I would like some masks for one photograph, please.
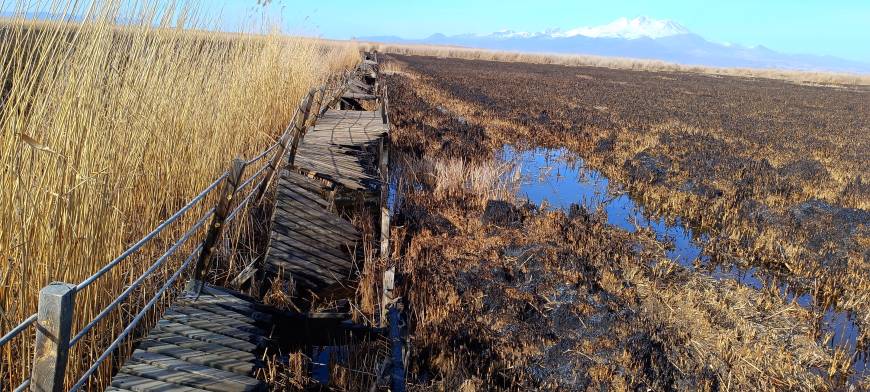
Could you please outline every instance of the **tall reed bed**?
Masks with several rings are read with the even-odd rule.
[[[301,97],[311,88],[353,66],[359,57],[354,46],[275,34],[227,34],[207,30],[210,23],[194,6],[161,7],[153,2],[96,1],[83,8],[75,1],[55,1],[43,5],[23,0],[0,2],[1,11],[17,10],[20,16],[0,20],[0,261],[0,336],[36,310],[38,290],[50,281],[81,282],[177,210],[221,174],[233,157],[251,157],[272,143],[288,123]],[[211,205],[207,200],[205,206],[165,231],[148,246],[77,296],[74,333],[108,304]],[[113,337],[162,282],[158,279],[178,266],[181,260],[174,260],[119,312],[101,323],[79,346],[72,357],[71,378],[80,373]],[[0,386],[5,390],[25,379],[31,359],[32,330],[0,349]],[[25,18],[40,6],[58,18],[38,21]]]

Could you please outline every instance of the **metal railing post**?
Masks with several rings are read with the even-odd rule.
[[[242,177],[246,164],[244,160],[238,158],[233,160],[229,171],[229,175],[222,187],[212,220],[205,238],[202,244],[202,249],[195,267],[194,278],[197,282],[202,282],[210,266],[212,254],[219,238],[223,231],[226,218],[231,211],[234,198]]]
[[[36,336],[31,376],[30,390],[38,392],[57,392],[64,391],[65,374],[68,362],[69,346],[74,310],[74,302],[76,291],[76,285],[62,283],[52,283],[40,290],[38,306],[38,317],[36,325]]]

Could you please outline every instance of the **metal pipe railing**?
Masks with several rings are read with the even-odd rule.
[[[249,165],[258,161],[266,156],[276,148],[280,144],[277,142],[275,143],[274,143],[258,155],[245,162],[246,165]]]
[[[93,319],[84,327],[70,341],[68,346],[72,347],[81,339],[101,320],[106,316],[125,299],[149,276],[155,271],[186,242],[204,225],[206,221],[214,215],[215,210],[212,208],[201,218],[177,241],[139,277]]]
[[[31,383],[31,379],[29,378],[28,378],[13,390],[13,392],[22,392],[28,389]]]
[[[37,318],[37,314],[34,314],[29,317],[23,321],[11,330],[0,339],[0,348],[6,344],[29,327],[36,322]]]
[[[88,380],[99,367],[120,345],[133,330],[147,313],[180,276],[192,263],[203,247],[200,244],[188,257],[180,267],[155,294],[152,298],[137,314],[130,323],[98,358],[92,365],[79,379],[69,391],[78,391]]]
[[[103,267],[91,276],[80,283],[76,287],[76,291],[81,291],[102,276],[139,249],[146,244],[164,229],[179,218],[203,199],[221,183],[230,173],[224,172],[221,176],[183,207],[159,225],[151,232],[125,251],[119,256]]]

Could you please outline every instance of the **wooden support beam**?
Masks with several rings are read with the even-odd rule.
[[[391,392],[403,392],[406,390],[405,385],[405,361],[404,332],[405,326],[403,322],[398,304],[394,303],[390,307],[388,313],[390,327],[389,336],[390,336],[392,360],[391,387]]]
[[[313,103],[310,112],[314,114],[309,116],[306,126],[313,126],[317,119],[321,108],[323,104],[325,93],[325,86],[324,86],[314,91],[314,94],[312,100]]]
[[[232,209],[234,202],[233,202],[246,165],[245,161],[241,159],[234,159],[229,170],[229,175],[223,184],[213,217],[207,233],[202,245],[202,249],[196,264],[194,276],[196,281],[203,281],[211,265],[211,257],[218,240],[224,229],[226,217]]]
[[[381,185],[380,190],[381,229],[380,230],[381,246],[380,251],[381,257],[385,260],[389,258],[390,254],[390,210],[389,201],[390,179],[388,171],[389,157],[390,148],[389,141],[386,136],[380,139],[379,150],[379,168]]]
[[[387,125],[387,129],[389,132],[389,115],[388,117],[389,101],[388,90],[387,85],[383,85],[382,90],[383,88],[383,93],[380,98],[381,106],[381,114],[383,123]]]
[[[37,330],[34,351],[30,390],[38,392],[56,392],[65,391],[64,386],[65,374],[68,361],[69,343],[74,312],[74,302],[76,291],[76,285],[61,283],[53,283],[40,290],[38,308]]]
[[[381,301],[381,328],[389,328],[389,335],[391,350],[389,365],[390,369],[390,382],[392,391],[405,391],[405,362],[406,358],[405,351],[405,342],[404,338],[406,330],[406,326],[402,317],[402,306],[401,299],[396,295],[397,279],[394,267],[390,267],[384,272],[383,283],[383,295]]]
[[[394,294],[395,286],[395,267],[390,267],[384,272],[382,282],[382,288],[383,290],[381,299],[380,320],[380,327],[387,327],[387,317],[388,309],[395,300]]]
[[[305,134],[307,118],[310,114],[313,103],[314,95],[314,90],[311,90],[303,104],[302,109],[301,116],[294,125],[294,134],[289,154],[288,163],[291,167],[294,164],[295,158],[298,148],[299,143]]]
[[[241,287],[255,275],[258,271],[258,264],[259,258],[251,261],[231,282],[230,285],[236,287]]]

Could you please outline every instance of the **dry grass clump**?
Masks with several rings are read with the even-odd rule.
[[[432,174],[434,178],[433,197],[446,199],[460,197],[464,194],[478,195],[478,205],[483,205],[490,200],[510,200],[515,193],[515,187],[505,181],[508,173],[514,172],[513,168],[508,164],[491,161],[474,162],[459,158],[461,159],[436,159],[431,165],[434,170]]]
[[[135,8],[110,0],[83,7],[78,2],[54,1],[50,10],[63,16],[88,15],[82,22],[36,22],[19,17],[2,20],[0,33],[0,235],[0,335],[35,311],[38,289],[51,281],[80,282],[170,215],[224,171],[233,157],[251,157],[273,142],[276,135],[284,129],[303,93],[353,65],[359,59],[355,47],[273,34],[263,35],[226,34],[204,30],[211,22],[197,17],[197,10],[186,7],[163,7],[157,2],[142,2]],[[170,228],[137,255],[77,296],[76,329],[92,318],[205,210],[191,211],[188,219]],[[0,372],[3,385],[18,385],[30,361],[29,346],[32,336],[26,334],[0,350]],[[123,327],[123,314],[102,324],[79,348],[71,371],[73,375]],[[18,1],[11,6],[26,9],[30,2]],[[136,296],[130,305],[134,310],[144,297]],[[164,272],[144,287],[159,284]],[[208,199],[203,204],[205,209],[214,203]],[[172,261],[167,272],[179,265]],[[119,26],[118,20],[134,21]]]
[[[870,85],[870,76],[857,74],[825,72],[797,71],[770,69],[736,68],[725,68],[691,65],[684,65],[657,60],[652,60],[584,55],[556,54],[543,54],[490,50],[448,46],[398,44],[364,43],[370,48],[383,52],[403,55],[426,56],[478,60],[572,66],[601,67],[640,71],[665,72],[689,72],[713,75],[776,79],[803,84],[834,86],[846,86],[853,85],[866,86]]]
[[[400,290],[409,303],[412,390],[806,390],[836,390],[844,385],[849,366],[815,341],[813,313],[770,293],[754,291],[732,283],[716,281],[667,261],[663,245],[649,229],[631,233],[608,225],[606,216],[576,208],[569,211],[547,211],[531,206],[517,206],[509,196],[495,201],[488,196],[511,188],[510,175],[490,176],[492,153],[461,157],[445,146],[446,125],[457,125],[454,115],[420,97],[418,84],[401,75],[389,78],[393,112],[390,117],[401,123],[392,135],[399,152],[402,199],[396,217],[396,227],[402,228],[400,271],[407,280]],[[467,140],[466,149],[485,149],[492,137],[487,127],[484,138]],[[512,206],[503,210],[511,219],[492,219],[492,205],[506,201]],[[479,126],[460,122],[453,138]],[[472,186],[464,178],[500,178]],[[462,173],[449,169],[463,167]]]

